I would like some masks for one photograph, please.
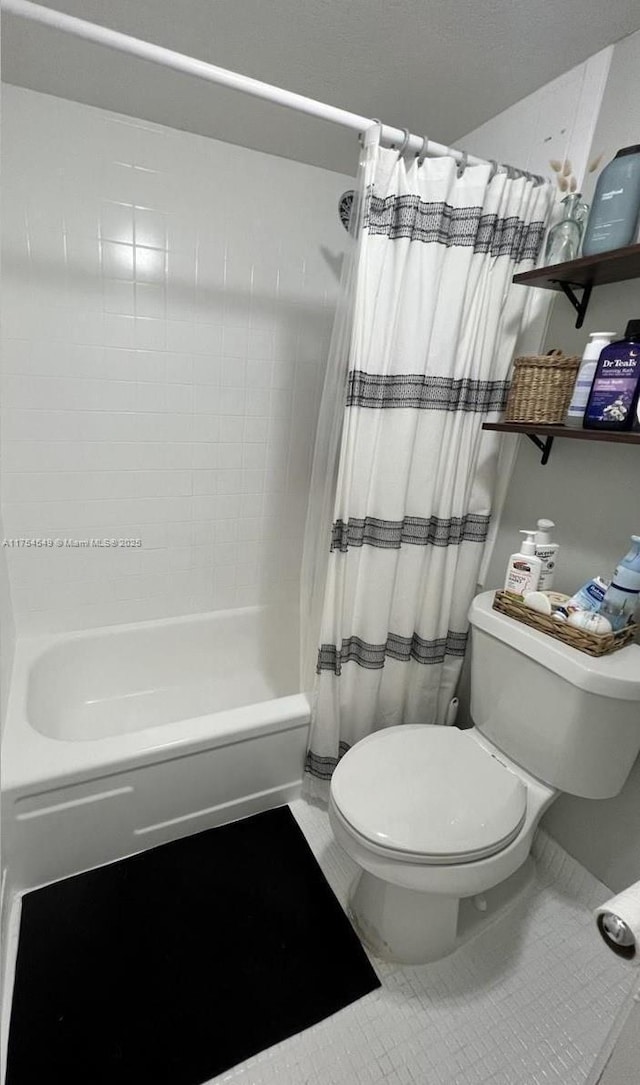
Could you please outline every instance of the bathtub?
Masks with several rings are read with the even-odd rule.
[[[310,717],[309,698],[299,692],[297,622],[284,610],[256,607],[189,617],[100,629],[84,633],[23,639],[17,644],[3,744],[2,773],[3,860],[7,863],[12,891],[19,891],[111,861],[155,845],[289,801],[299,793]]]

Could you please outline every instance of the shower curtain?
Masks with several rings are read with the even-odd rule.
[[[551,202],[551,186],[536,179],[493,170],[489,164],[459,169],[452,157],[406,161],[397,151],[380,148],[378,126],[365,135],[352,221],[354,234],[331,351],[318,427],[306,531],[301,594],[303,688],[309,689],[314,663],[316,672],[307,774],[328,781],[342,753],[372,731],[399,723],[443,724],[461,669],[468,636],[467,612],[474,593],[490,521],[499,440],[481,424],[498,418],[505,404],[510,366],[528,292],[511,281],[514,273],[535,266]]]

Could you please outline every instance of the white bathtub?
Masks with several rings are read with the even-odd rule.
[[[185,618],[109,628],[79,634],[23,639],[17,646],[3,745],[2,772],[3,861],[7,861],[12,891],[28,888],[290,800],[299,793],[309,721],[309,699],[298,691],[297,627],[290,614],[263,606]]]

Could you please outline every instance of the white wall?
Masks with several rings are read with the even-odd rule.
[[[640,531],[640,460],[637,447],[582,445],[583,455],[572,462],[565,454],[551,466],[550,488],[555,496],[564,494],[564,513],[559,523],[564,546],[563,565],[567,578],[583,580],[587,574],[601,568],[610,573],[615,562],[626,550],[630,533]],[[640,765],[638,761],[622,793],[616,799],[595,803],[563,796],[546,817],[546,826],[566,848],[615,891],[640,879]],[[620,41],[614,48],[610,72],[593,141],[593,153],[605,152],[604,162],[611,160],[617,149],[640,139],[640,32]],[[628,318],[640,318],[640,284],[633,281],[596,290],[585,324],[585,330],[623,330]],[[568,314],[557,305],[549,337],[573,347],[578,338]]]
[[[570,158],[576,177],[581,177],[586,167],[594,129],[610,64],[613,47],[608,47],[513,105],[461,139],[458,144],[468,151],[547,176],[551,174],[549,160]]]
[[[573,590],[594,573],[610,573],[618,558],[626,551],[630,533],[640,531],[639,455],[636,447],[556,440],[548,466],[540,467],[539,454],[527,440],[522,438],[503,512],[503,516],[486,582],[488,587],[501,584],[508,556],[516,547],[518,529],[532,525],[539,516],[551,517],[557,524],[557,538],[561,545],[556,584],[559,589]],[[637,764],[622,794],[615,799],[595,802],[562,796],[545,816],[544,825],[564,847],[604,882],[617,891],[640,877],[640,764]],[[581,148],[581,162],[602,150],[608,162],[618,148],[640,139],[640,32],[615,45],[600,109],[592,111],[593,135],[590,146]],[[564,297],[556,297],[546,339],[547,348],[558,345],[567,351],[581,353],[589,330],[622,330],[630,317],[640,317],[640,288],[637,281],[596,288],[583,329],[575,330],[575,314]],[[551,132],[558,96],[549,93],[544,100],[551,111],[549,126]],[[504,127],[505,139],[519,139],[513,125]],[[584,192],[589,195],[594,178]],[[577,159],[575,148],[570,157]]]
[[[608,47],[509,108],[464,137],[461,143],[468,151],[545,176],[552,175],[549,159],[570,160],[577,178],[586,170],[588,153],[610,63],[612,48]],[[553,298],[550,293],[530,290],[516,349],[517,355],[541,350]],[[480,577],[482,585],[489,584],[487,572],[497,537],[508,484],[518,450],[518,442],[502,441],[497,491],[494,500],[494,512]],[[462,715],[466,710],[468,673],[465,668],[462,683]]]
[[[15,629],[5,549],[0,547],[0,733],[3,731],[8,694],[10,677],[13,663],[15,638]],[[0,515],[0,541],[4,536],[2,517]]]
[[[17,627],[20,632],[86,627],[253,603],[286,597],[296,590],[314,428],[345,236],[337,215],[337,197],[353,182],[338,174],[7,85],[3,99],[4,343],[4,517],[7,536],[33,538],[142,538],[141,549],[10,549],[7,553]]]
[[[15,643],[15,628],[5,547],[1,545],[4,538],[4,528],[2,516],[0,509],[0,737],[3,732],[8,698],[9,685],[13,663]],[[2,491],[1,487],[2,473],[1,444],[1,417],[0,420],[0,498]],[[0,891],[0,914],[2,910],[3,897]],[[0,373],[2,365],[2,354],[0,350]]]

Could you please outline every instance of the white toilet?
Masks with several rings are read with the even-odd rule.
[[[339,762],[332,779],[329,816],[336,839],[362,869],[350,900],[352,916],[363,938],[380,957],[407,963],[422,963],[443,957],[456,947],[459,899],[485,892],[513,874],[526,861],[539,819],[560,791],[597,800],[619,793],[640,750],[640,647],[633,645],[609,656],[593,658],[492,610],[493,591],[476,597],[471,608],[471,713],[475,726],[468,730],[437,726],[398,726],[376,732],[356,744]]]

